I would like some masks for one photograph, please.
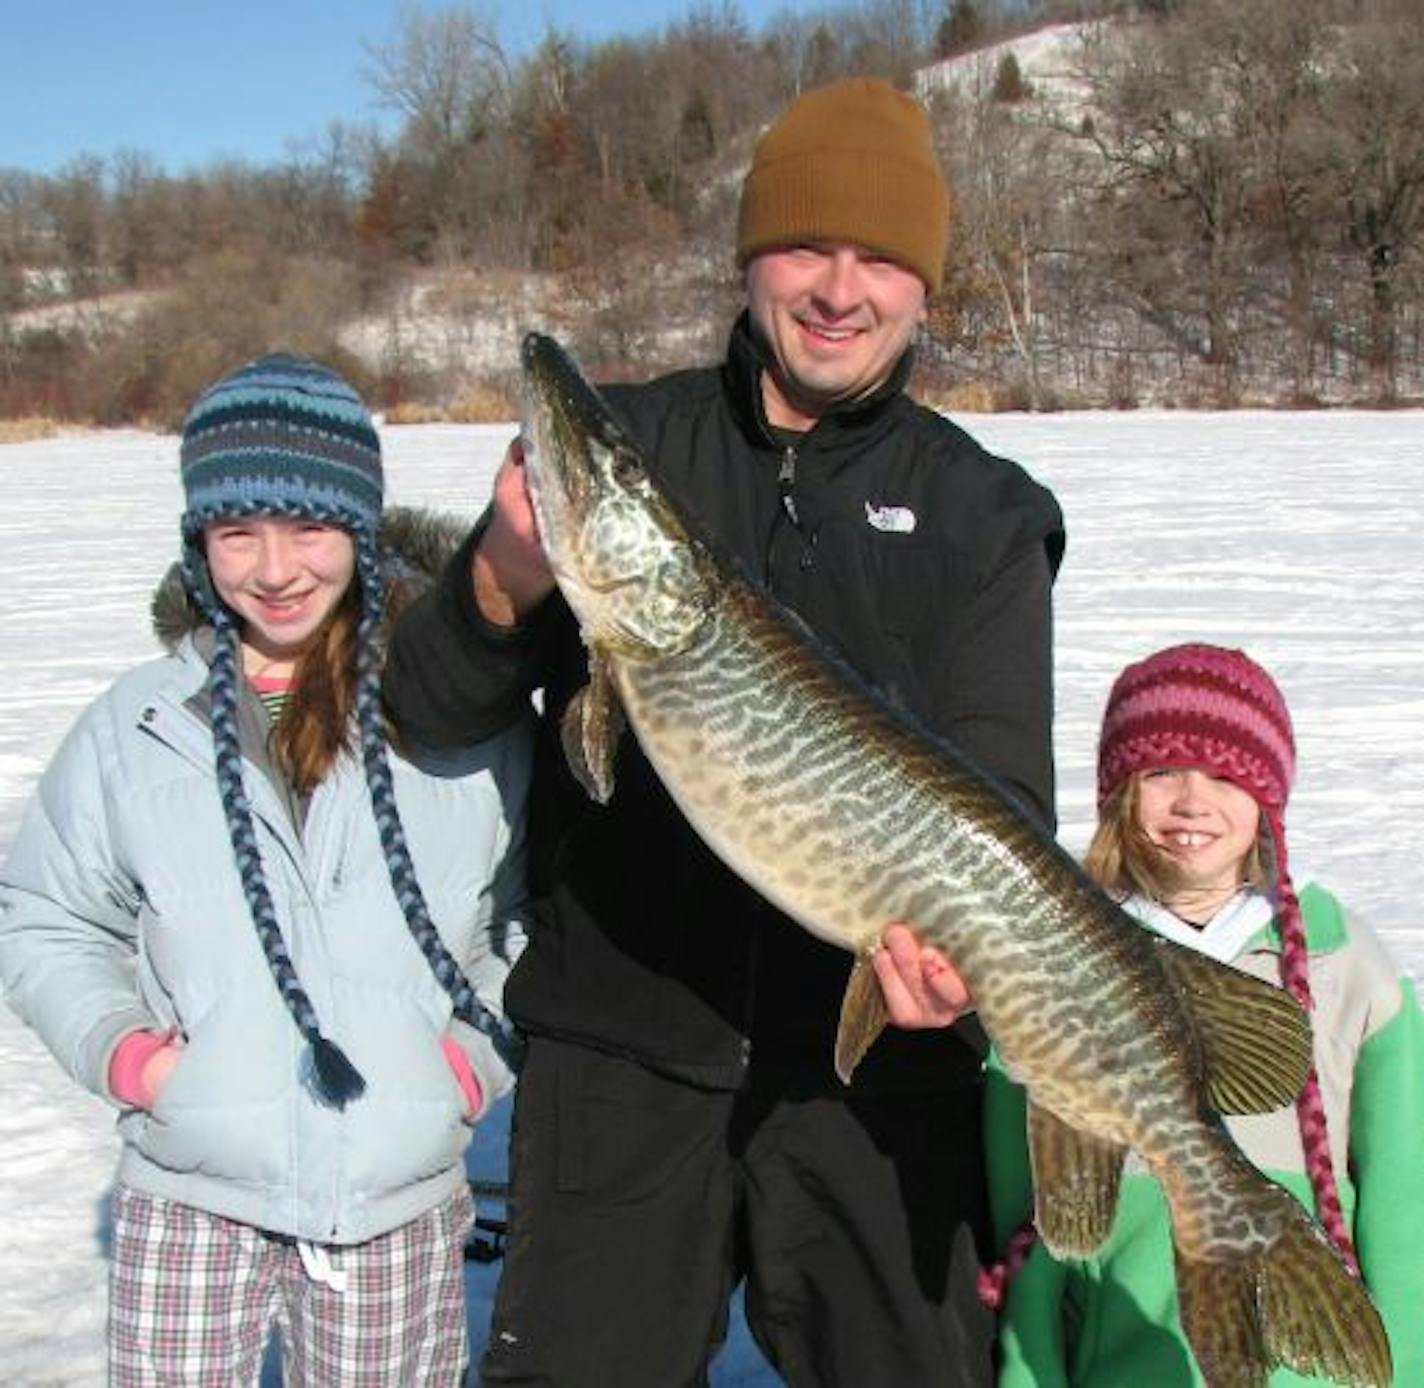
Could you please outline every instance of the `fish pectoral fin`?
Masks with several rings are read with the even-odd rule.
[[[1087,1257],[1108,1237],[1115,1212],[1126,1149],[1122,1146],[1075,1128],[1030,1100],[1027,1123],[1035,1197],[1035,1223],[1047,1249],[1055,1256]]]
[[[1292,1104],[1300,1093],[1312,1065],[1312,1035],[1308,1015],[1283,989],[1162,938],[1156,944],[1167,972],[1184,996],[1194,1021],[1203,1056],[1208,1102],[1221,1114],[1263,1114]]]
[[[834,1058],[836,1073],[843,1083],[849,1084],[856,1068],[888,1022],[888,1012],[879,980],[874,971],[869,954],[861,954],[856,957],[843,998],[835,1043]]]
[[[561,742],[571,771],[590,796],[600,804],[607,804],[614,790],[613,766],[618,745],[626,725],[626,718],[604,661],[591,651],[589,661],[590,683],[576,692],[566,706],[560,722]]]

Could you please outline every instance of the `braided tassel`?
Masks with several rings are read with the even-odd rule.
[[[379,654],[376,636],[381,621],[383,582],[373,537],[363,529],[356,532],[356,552],[363,597],[358,639],[356,703],[363,763],[374,815],[392,886],[411,933],[436,978],[450,997],[455,1015],[488,1037],[506,1063],[516,1070],[523,1055],[523,1040],[511,1024],[495,1015],[480,999],[439,935],[417,880],[395,797],[380,702]]]
[[[1331,1156],[1326,1118],[1316,1069],[1313,1064],[1295,1104],[1307,1168],[1322,1225],[1353,1275],[1360,1276],[1358,1261],[1344,1217]],[[1284,987],[1308,1014],[1313,1008],[1308,972],[1308,954],[1299,902],[1289,875],[1282,817],[1279,809],[1267,808],[1279,913],[1281,941],[1280,971]]]
[[[311,1049],[303,1068],[303,1080],[319,1103],[340,1110],[364,1092],[366,1083],[339,1046],[322,1035],[311,1001],[300,983],[284,940],[264,875],[249,803],[242,778],[242,766],[236,715],[239,681],[236,632],[229,616],[219,605],[212,612],[217,641],[211,668],[212,714],[218,785],[242,886],[263,952],[283,1000]]]
[[[1008,1285],[1021,1269],[1038,1238],[1037,1231],[1031,1219],[1025,1221],[1015,1230],[1006,1243],[1001,1260],[978,1270],[976,1291],[981,1304],[995,1313],[1001,1309]]]

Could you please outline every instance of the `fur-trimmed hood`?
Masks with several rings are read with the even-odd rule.
[[[419,508],[392,506],[383,511],[378,539],[387,586],[386,609],[388,620],[435,581],[468,532],[470,523],[452,515]],[[204,625],[204,617],[185,591],[180,564],[174,562],[162,577],[152,597],[150,607],[154,633],[170,653],[182,639]]]

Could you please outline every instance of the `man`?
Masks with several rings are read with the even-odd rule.
[[[768,1358],[791,1384],[989,1384],[992,1320],[976,1301],[976,1241],[986,1233],[979,1128],[983,1034],[968,1017],[962,980],[899,927],[875,960],[893,1020],[846,1088],[832,1074],[832,1044],[850,956],[813,940],[727,871],[688,827],[630,737],[620,748],[611,803],[592,803],[563,765],[558,716],[587,676],[581,640],[540,550],[516,444],[496,477],[493,503],[435,595],[405,615],[387,663],[387,697],[397,725],[416,743],[454,744],[487,736],[518,717],[536,686],[544,693],[531,813],[533,938],[506,991],[507,1010],[530,1038],[516,1099],[511,1161],[512,1234],[483,1370],[489,1383],[676,1385],[700,1382],[726,1330],[728,1295],[745,1276],[747,1319]],[[763,135],[743,187],[737,246],[748,302],[722,365],[606,392],[662,485],[853,668],[929,729],[958,743],[1049,825],[1052,817],[1050,587],[1064,539],[1052,496],[902,392],[926,298],[940,284],[950,204],[922,108],[884,83],[855,79],[805,94]]]

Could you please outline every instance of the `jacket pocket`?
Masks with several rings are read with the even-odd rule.
[[[463,1094],[441,1048],[450,1010],[432,979],[431,991],[405,989],[366,993],[358,1012],[348,1003],[341,1008],[343,1015],[361,1017],[360,1032],[348,1032],[352,1057],[367,1083],[366,1093],[344,1111],[346,1172],[353,1192],[369,1199],[377,1199],[446,1171],[461,1162],[470,1133]]]
[[[267,1008],[254,1000],[217,1007],[189,1025],[186,1044],[135,1141],[138,1150],[157,1165],[175,1173],[194,1173],[244,1184],[276,1184],[285,1178],[290,1134],[290,1101],[296,1064],[296,1049],[289,1036],[290,1022],[279,1028]]]

